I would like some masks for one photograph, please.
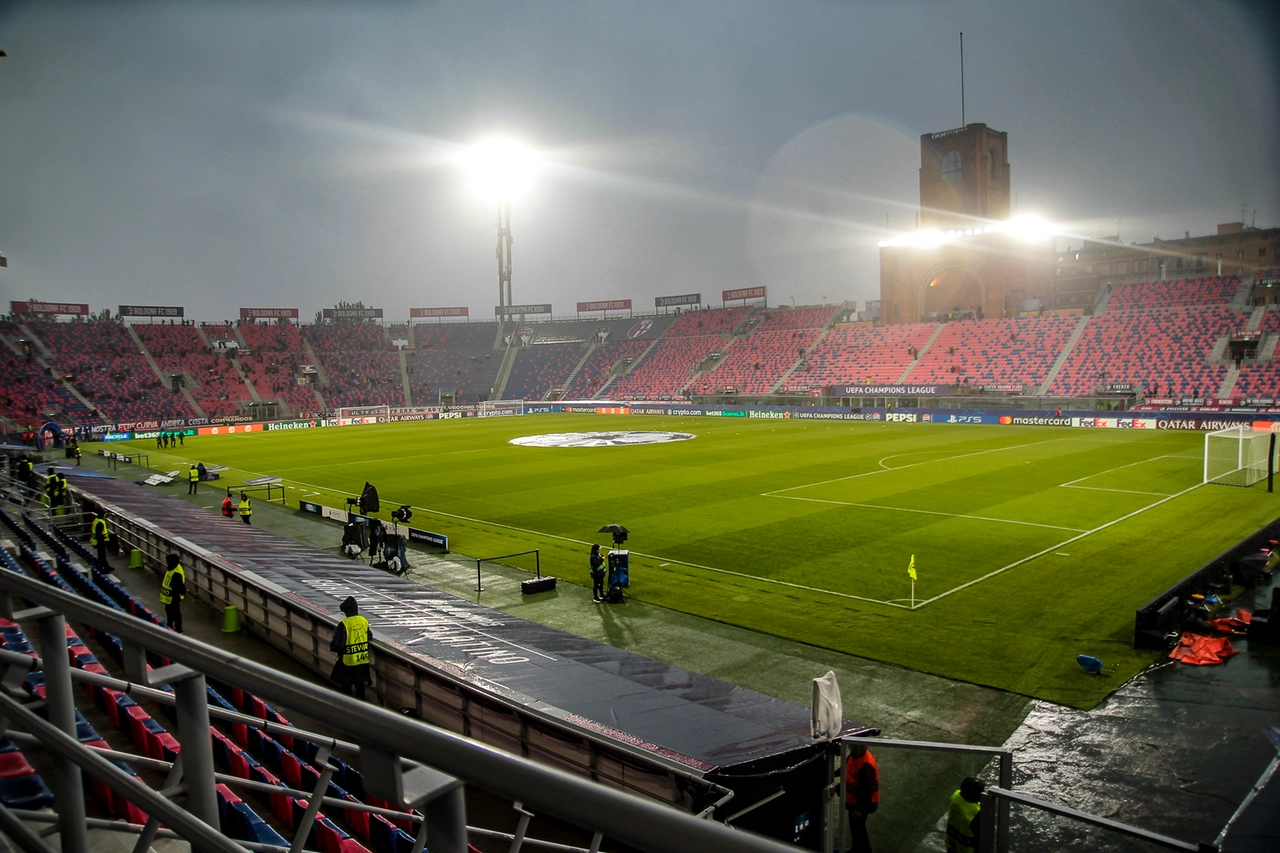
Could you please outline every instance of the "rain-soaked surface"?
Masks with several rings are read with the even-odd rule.
[[[1039,700],[1006,745],[1015,750],[1015,789],[1027,794],[1166,835],[1190,843],[1213,842],[1277,753],[1263,729],[1280,724],[1280,647],[1231,638],[1239,654],[1216,666],[1191,666],[1171,662],[1159,664],[1139,675],[1094,709],[1086,712]],[[1143,851],[1164,849],[1032,809],[1014,806],[1010,846],[1013,851]],[[1256,592],[1243,595],[1227,609],[1265,607],[1270,601],[1271,587],[1263,584]],[[915,850],[921,853],[943,850],[944,819]],[[1269,845],[1254,849],[1280,851],[1279,826]]]

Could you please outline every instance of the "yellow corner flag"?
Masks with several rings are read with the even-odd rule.
[[[915,558],[913,553],[910,561],[908,569],[908,573],[910,577],[913,581],[917,580],[917,574],[915,568]]]

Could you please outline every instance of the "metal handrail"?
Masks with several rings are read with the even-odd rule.
[[[1013,785],[1012,762],[1013,752],[1010,748],[991,746],[864,737],[853,737],[843,739],[841,750],[839,789],[840,804],[844,802],[846,781],[843,769],[848,757],[848,744],[855,742],[874,744],[878,747],[900,748],[904,749],[994,756],[999,758],[999,787],[1008,791]],[[1009,849],[1009,801],[1002,799],[997,806],[998,816],[994,853],[1006,853]],[[838,827],[839,838],[833,849],[842,850],[847,817],[842,807]]]
[[[415,760],[505,798],[530,804],[539,812],[604,835],[642,850],[702,853],[728,850],[764,853],[781,853],[791,848],[771,839],[697,818],[670,807],[632,796],[485,745],[336,692],[320,690],[310,683],[23,576],[0,571],[0,591],[15,594],[162,655],[202,673],[239,686],[285,707],[303,708],[342,731],[359,733],[360,746]],[[103,757],[75,746],[78,751],[122,774]],[[151,810],[172,826],[180,825],[165,814]],[[72,738],[52,727],[52,734],[74,742]],[[17,703],[0,697],[0,701],[24,711]],[[231,849],[211,846],[209,850]]]
[[[1191,853],[1217,853],[1219,846],[1205,842],[1194,844],[1148,830],[999,787],[992,787],[984,790],[980,802],[981,813],[990,814],[997,801],[1016,803],[1112,831],[1169,849]],[[992,822],[984,819],[980,824],[977,850],[981,853],[994,853],[996,832]]]

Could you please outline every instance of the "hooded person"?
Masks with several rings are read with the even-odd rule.
[[[371,632],[367,618],[358,614],[358,606],[354,597],[348,596],[339,607],[345,618],[337,624],[329,649],[337,654],[331,678],[343,692],[361,700],[365,700],[365,686],[371,683],[369,660],[369,647]]]

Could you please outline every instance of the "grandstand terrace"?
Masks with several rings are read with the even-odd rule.
[[[590,399],[596,395],[611,377],[610,370],[622,360],[638,358],[653,342],[647,339],[624,339],[619,341],[610,341],[595,347],[566,389],[566,399]]]
[[[62,375],[109,421],[196,417],[195,413],[182,395],[167,387],[122,324],[110,322],[76,322],[62,323],[42,321],[29,323],[28,327],[52,355],[48,362],[54,371]]]
[[[503,392],[503,396],[512,399],[542,400],[550,391],[563,387],[570,374],[582,358],[585,351],[581,345],[572,343],[536,344],[519,350],[510,376]]]
[[[1181,278],[1177,279],[1122,283],[1116,286],[1107,303],[1108,310],[1113,311],[1146,308],[1225,304],[1230,302],[1239,290],[1241,281],[1238,276],[1215,277],[1192,279]]]
[[[1059,316],[1047,315],[948,322],[908,375],[906,381],[913,384],[969,384],[977,386],[1037,386],[1043,382],[1079,320],[1077,316]]]
[[[741,395],[766,395],[801,358],[839,311],[838,306],[774,310],[770,313],[748,334],[735,340],[717,366],[709,373],[699,377],[695,382],[698,393],[715,393],[721,389],[732,388]]]
[[[195,325],[135,324],[133,329],[164,374],[183,374],[192,396],[205,415],[213,417],[239,414],[239,402],[252,400],[251,393],[230,361],[227,351],[216,351],[205,344]]]
[[[869,326],[865,324],[836,325],[808,354],[809,369],[805,374],[806,382],[812,386],[866,383],[896,383],[914,362],[909,347],[921,350],[938,327],[937,323],[908,323],[884,326]]]
[[[1130,382],[1163,396],[1184,397],[1215,397],[1226,375],[1227,366],[1210,364],[1208,360],[1218,340],[1229,333],[1245,328],[1250,315],[1218,306],[1176,307],[1106,313],[1091,319],[1048,393],[1069,396],[1082,396],[1092,393],[1097,386],[1105,383]]]
[[[311,385],[299,385],[298,380],[302,375],[302,365],[311,363],[311,359],[305,352],[298,327],[290,323],[243,323],[238,328],[248,350],[238,353],[238,363],[260,398],[281,402],[298,415],[303,416],[317,413],[321,408]]]
[[[476,402],[490,398],[503,359],[503,351],[493,349],[499,326],[493,322],[478,323],[418,324],[414,328],[415,348],[404,352],[412,396],[415,405],[435,405],[441,393],[456,394],[459,402]]]
[[[398,350],[388,342],[385,329],[381,325],[366,323],[339,323],[304,326],[302,331],[322,365],[327,382],[322,391],[330,408],[378,405],[401,406],[406,405]]]

